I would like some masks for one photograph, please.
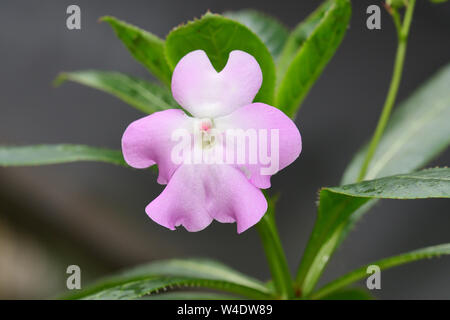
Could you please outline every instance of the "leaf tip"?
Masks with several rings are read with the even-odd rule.
[[[58,87],[68,79],[68,76],[66,72],[62,72],[58,74],[52,82],[52,86],[56,88],[57,87]]]
[[[107,15],[103,16],[99,17],[97,21],[99,22],[98,23],[104,22],[108,22],[109,23],[115,20],[115,18],[111,16]]]

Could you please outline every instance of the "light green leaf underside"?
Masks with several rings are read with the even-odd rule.
[[[224,12],[223,15],[228,18],[232,19],[241,23],[246,26],[256,34],[264,43],[272,55],[275,61],[278,59],[289,35],[288,29],[276,19],[270,16],[252,9],[243,9],[245,10]]]
[[[126,166],[121,151],[94,147],[83,145],[59,144],[57,145],[42,145],[20,146],[0,146],[0,166],[29,166],[44,165],[82,161],[95,161],[111,163],[113,164]]]
[[[385,176],[413,171],[423,166],[449,146],[450,139],[450,66],[449,64],[418,89],[415,93],[402,103],[394,113],[378,146],[367,172],[366,179],[372,179]],[[367,147],[367,145],[357,154],[346,170],[343,177],[343,185],[356,181]]]
[[[172,108],[177,108],[177,104],[172,97],[171,93],[168,89],[141,79],[117,72],[113,72],[90,70],[85,71],[65,72],[60,74],[54,82],[58,85],[67,80],[79,83],[108,93],[118,98],[139,110],[148,114],[155,112]]]
[[[277,86],[275,104],[290,117],[294,118],[299,108],[301,103],[339,46],[343,38],[347,28],[351,14],[351,8],[350,1],[346,0],[329,0],[324,3],[303,22],[299,24],[291,34],[286,43],[285,47],[279,60],[277,72]]]
[[[204,259],[173,259],[175,260],[160,261],[141,266],[106,279],[73,295],[66,297],[70,299],[93,298],[95,299],[102,298],[108,299],[113,298],[134,299],[167,288],[184,288],[192,286],[218,290],[251,298],[268,298],[272,295],[269,290],[262,282],[247,276],[224,265],[215,261]]]
[[[272,104],[275,82],[275,68],[272,56],[262,41],[249,29],[245,26],[233,20],[215,14],[207,13],[201,19],[192,21],[176,28],[167,36],[166,43],[166,53],[167,59],[171,67],[174,68],[180,59],[188,53],[195,50],[204,50],[207,54],[213,65],[217,71],[222,70],[226,64],[230,52],[234,50],[242,50],[252,55],[258,62],[261,68],[263,75],[263,82],[260,90],[255,98],[255,102],[261,102]]]
[[[341,235],[346,229],[353,213],[363,206],[367,204],[370,199],[409,199],[432,198],[450,198],[450,168],[434,168],[412,173],[382,178],[339,187],[325,188],[320,191],[318,214],[316,223],[302,260],[297,279],[304,295],[309,295],[317,282],[331,255],[341,241]]]
[[[320,299],[329,295],[331,295],[345,287],[361,279],[367,278],[367,267],[371,265],[377,265],[382,270],[424,259],[428,259],[450,254],[450,244],[443,244],[441,245],[433,246],[417,250],[396,256],[387,258],[368,264],[349,273],[331,282],[312,295],[312,298],[316,299]]]
[[[107,21],[114,30],[117,36],[127,48],[135,59],[145,66],[154,76],[168,86],[170,86],[172,72],[167,63],[164,52],[164,41],[151,33],[113,17],[109,16],[101,17],[101,21]]]

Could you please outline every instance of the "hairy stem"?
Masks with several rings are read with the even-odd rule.
[[[397,31],[398,39],[398,45],[394,64],[394,68],[389,90],[374,134],[370,142],[368,150],[359,174],[357,181],[362,181],[365,177],[369,166],[372,159],[388,122],[392,109],[394,105],[401,79],[404,63],[407,45],[407,40],[412,19],[413,12],[415,4],[415,0],[409,0],[403,22],[403,24],[400,24],[398,14],[395,10],[393,13],[393,17]]]

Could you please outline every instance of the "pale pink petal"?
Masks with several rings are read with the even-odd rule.
[[[246,144],[244,164],[235,164],[235,166],[242,170],[256,187],[265,189],[270,187],[270,179],[271,175],[291,164],[300,154],[302,147],[300,132],[293,121],[277,108],[261,103],[254,103],[238,109],[231,114],[220,118],[215,119],[216,127],[220,130],[226,131],[228,129],[241,129],[247,132],[254,130],[257,134],[258,141],[256,154],[258,155],[258,160],[256,164],[249,163],[249,143]],[[261,146],[265,146],[267,150],[266,154],[270,159],[270,156],[277,157],[278,161],[272,161],[269,163],[261,163],[260,159]],[[278,132],[278,139],[273,140],[278,142],[278,149],[275,144],[273,145],[274,155],[271,154],[271,134]],[[262,173],[262,169],[268,170],[271,162],[274,167],[274,172],[269,174]],[[266,129],[261,131],[266,134],[267,139],[260,144],[262,136],[260,129]]]
[[[176,109],[168,109],[170,110],[161,111],[132,122],[125,131],[122,138],[122,151],[126,162],[132,167],[141,169],[157,164],[159,172],[158,183],[162,184],[166,184],[179,165],[172,161],[171,156],[172,149],[177,142],[172,140],[172,134],[175,130],[180,129],[192,130],[192,118],[188,117],[182,110]]]
[[[258,63],[253,56],[245,52],[237,50],[231,52],[227,64],[220,73],[215,70],[205,52],[201,50],[197,50],[189,53],[180,60],[174,70],[172,77],[172,92],[175,99],[179,104],[194,116],[200,118],[212,118],[229,114],[238,108],[251,103],[259,90],[262,82],[262,73]]]
[[[159,196],[147,206],[146,211],[150,218],[162,225],[173,230],[177,225],[182,225],[189,231],[198,231],[207,227],[213,219],[225,223],[237,222],[237,232],[241,233],[258,222],[267,210],[267,203],[261,191],[250,183],[240,171],[231,166],[225,165],[189,165],[185,164],[179,167],[172,177],[167,186]]]

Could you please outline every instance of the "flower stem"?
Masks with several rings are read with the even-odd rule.
[[[268,262],[274,286],[281,299],[288,299],[294,296],[291,274],[288,266],[287,261],[279,236],[274,217],[274,209],[276,198],[268,198],[269,207],[267,212],[256,226],[261,239]]]
[[[389,90],[374,134],[371,141],[366,155],[357,180],[358,182],[363,180],[366,176],[367,170],[376,150],[387,124],[396,98],[402,74],[407,46],[407,41],[415,4],[415,0],[409,0],[407,6],[406,12],[404,17],[403,24],[399,24],[399,17],[397,11],[394,10],[392,14],[397,31],[398,39],[398,45],[394,64],[394,68]]]

